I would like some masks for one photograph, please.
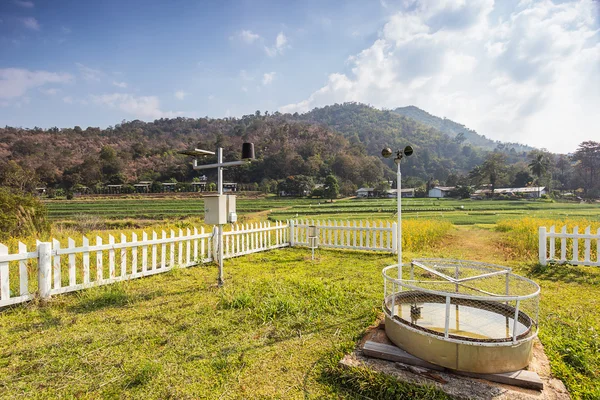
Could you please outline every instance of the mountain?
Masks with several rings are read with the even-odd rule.
[[[485,135],[481,135],[461,124],[446,118],[442,118],[432,115],[425,111],[415,106],[398,107],[393,112],[419,122],[436,129],[452,138],[459,138],[461,141],[463,137],[466,143],[492,151],[498,148],[504,150],[509,150],[513,147],[516,152],[529,152],[535,149],[529,146],[517,143],[506,143],[489,139]]]
[[[431,126],[389,110],[382,110],[359,103],[343,103],[314,109],[307,113],[299,115],[294,114],[293,118],[323,125],[343,134],[352,144],[363,149],[368,154],[379,155],[384,147],[390,147],[394,150],[410,144],[414,149],[414,155],[403,163],[402,171],[405,175],[425,181],[431,178],[444,181],[452,174],[465,174],[483,161],[490,149],[466,143],[456,135],[450,136]],[[526,159],[526,154],[507,147],[495,146],[505,153],[509,163],[515,163]],[[395,167],[392,160],[386,160],[388,176],[393,178]]]
[[[345,103],[318,108],[304,114],[257,113],[236,118],[186,118],[160,119],[152,122],[130,121],[103,129],[88,127],[33,129],[13,127],[0,128],[0,185],[32,188],[39,184],[57,188],[70,189],[77,185],[100,187],[105,184],[134,183],[141,180],[189,182],[199,174],[191,168],[191,159],[176,152],[196,147],[212,150],[219,146],[224,148],[225,161],[240,159],[241,142],[248,141],[255,143],[257,159],[249,165],[225,170],[225,179],[243,183],[261,183],[273,187],[275,181],[294,175],[306,175],[322,181],[331,172],[338,176],[349,193],[357,186],[375,184],[386,178],[395,178],[395,164],[381,157],[382,147],[397,149],[411,144],[416,152],[403,163],[403,172],[408,185],[419,185],[432,178],[445,182],[449,176],[465,174],[483,161],[489,150],[458,139],[460,133],[452,136],[433,127],[389,110],[382,110],[358,103]],[[504,148],[509,163],[524,161],[524,154]],[[206,174],[214,181],[215,171]]]
[[[376,155],[367,154],[354,146],[341,134],[327,127],[278,115],[262,115],[258,113],[240,118],[213,119],[209,118],[188,118],[160,119],[153,122],[131,121],[103,129],[90,127],[84,130],[77,126],[73,128],[27,129],[11,127],[0,128],[0,185],[31,189],[39,184],[67,189],[80,185],[99,187],[105,184],[135,183],[141,180],[190,182],[199,172],[192,170],[190,157],[178,154],[178,151],[197,147],[210,150],[220,147],[224,147],[224,160],[231,161],[239,159],[242,141],[252,141],[255,145],[257,159],[249,165],[225,170],[225,179],[243,183],[268,181],[281,180],[292,175],[306,175],[321,179],[333,172],[351,185],[359,185],[365,182],[377,182],[383,179],[384,165]],[[216,171],[209,170],[206,174],[211,180],[215,180]],[[214,157],[207,157],[206,162],[213,161]]]

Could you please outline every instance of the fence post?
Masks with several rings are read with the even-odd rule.
[[[397,222],[394,222],[392,225],[392,250],[393,254],[397,254],[398,250],[397,241]]]
[[[45,299],[50,297],[51,283],[51,270],[52,272],[51,262],[52,244],[49,242],[42,242],[38,244],[38,291],[41,298]]]
[[[293,247],[295,243],[295,221],[293,220],[291,220],[289,224],[290,233],[289,236],[290,243],[290,247]]]
[[[547,253],[546,248],[546,241],[547,243],[546,234],[546,227],[540,227],[539,230],[539,261],[542,266],[546,266],[547,265],[546,254]]]

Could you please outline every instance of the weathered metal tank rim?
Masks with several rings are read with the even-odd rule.
[[[382,309],[387,316],[395,322],[399,323],[416,331],[426,333],[434,337],[449,341],[460,343],[479,344],[486,344],[484,343],[499,345],[501,344],[512,345],[516,344],[513,338],[494,338],[488,339],[472,338],[464,336],[449,334],[447,339],[443,333],[425,328],[392,314],[387,304],[391,296],[389,298],[384,300]],[[496,302],[455,298],[451,298],[451,305],[458,305],[479,306],[484,305],[493,306],[502,310],[505,312],[497,314],[509,317],[514,317],[514,308],[505,304]],[[528,328],[526,331],[516,337],[517,343],[533,339],[537,334],[537,326],[531,318],[523,311],[519,311],[518,321]],[[405,304],[408,302],[402,301],[404,298],[419,297],[419,291],[408,291],[396,294],[395,299],[396,304]],[[445,296],[428,294],[427,302],[445,303]],[[483,307],[476,307],[482,309],[487,309]]]

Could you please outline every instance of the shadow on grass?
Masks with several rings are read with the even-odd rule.
[[[432,386],[422,386],[403,382],[391,376],[362,367],[345,367],[338,362],[344,357],[344,355],[353,351],[355,344],[347,343],[338,347],[318,360],[307,372],[304,378],[303,390],[305,399],[311,398],[308,385],[310,373],[315,370],[317,382],[332,388],[334,392],[343,393],[350,398],[362,399],[366,398],[377,399],[418,399],[444,400],[453,398]]]
[[[531,265],[528,269],[528,276],[538,279],[541,279],[556,282],[560,282],[582,284],[598,286],[600,285],[600,272],[597,267],[582,266],[578,266],[567,264],[562,264],[554,263],[543,266],[538,263]]]
[[[62,322],[61,318],[54,315],[52,308],[48,307],[40,307],[38,309],[39,321],[30,323],[26,323],[15,326],[11,328],[10,333],[26,332],[37,331],[42,331],[47,330],[51,328],[61,326]]]

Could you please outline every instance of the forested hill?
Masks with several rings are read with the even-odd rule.
[[[451,137],[430,126],[418,122],[414,119],[401,116],[391,110],[382,110],[358,103],[345,103],[317,108],[305,114],[294,116],[300,120],[323,124],[340,132],[353,144],[363,147],[368,154],[380,154],[383,147],[388,146],[394,149],[401,148],[409,144],[414,147],[414,155],[402,166],[407,175],[426,180],[432,178],[442,181],[451,173],[466,173],[483,161],[488,150],[467,143],[459,137]],[[502,149],[506,153],[509,164],[526,160],[526,154],[506,146]],[[386,160],[390,170],[395,169],[391,160]]]
[[[272,186],[274,181],[293,175],[312,176],[317,181],[332,173],[351,185],[382,181],[384,166],[377,154],[370,154],[351,144],[340,134],[327,127],[277,115],[266,115],[258,113],[240,118],[211,119],[207,118],[192,119],[188,118],[161,119],[148,123],[136,120],[105,129],[93,128],[82,129],[77,126],[73,128],[27,129],[8,127],[0,129],[0,186],[20,186],[29,190],[39,184],[70,189],[78,185],[97,187],[107,184],[135,183],[141,180],[163,182],[174,179],[180,182],[189,182],[200,173],[191,169],[191,159],[176,152],[196,147],[212,150],[219,146],[223,147],[225,161],[239,160],[242,142],[251,140],[255,145],[257,160],[246,166],[226,169],[224,179],[244,183],[267,181]],[[207,171],[210,180],[215,181],[215,171]],[[208,156],[207,162],[214,161]]]
[[[509,150],[513,147],[516,152],[528,152],[533,150],[533,147],[517,143],[506,143],[492,140],[463,125],[446,118],[442,118],[432,115],[425,111],[415,106],[398,107],[392,111],[398,114],[415,120],[423,124],[434,128],[446,134],[452,138],[457,138],[465,142],[488,150],[503,149]]]
[[[225,147],[225,160],[234,160],[240,157],[241,142],[248,141],[255,142],[257,160],[248,166],[228,169],[224,178],[242,183],[265,183],[272,188],[276,181],[295,175],[312,176],[317,182],[333,172],[350,193],[353,187],[378,184],[383,178],[393,178],[395,169],[392,160],[383,160],[379,154],[384,146],[398,148],[410,144],[415,148],[415,153],[403,168],[406,177],[422,183],[431,178],[445,181],[449,174],[464,174],[483,161],[486,151],[444,134],[438,130],[392,112],[379,110],[362,104],[348,103],[315,109],[305,114],[256,113],[238,118],[186,118],[162,119],[147,123],[137,120],[116,125],[107,129],[75,127],[71,128],[29,129],[10,127],[0,128],[0,185],[31,187],[38,185],[70,189],[77,185],[97,187],[107,184],[134,183],[141,180],[189,182],[199,174],[191,169],[191,159],[176,152],[196,147],[212,150],[218,146]],[[509,163],[524,160],[524,153],[507,152]]]

